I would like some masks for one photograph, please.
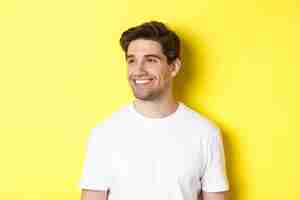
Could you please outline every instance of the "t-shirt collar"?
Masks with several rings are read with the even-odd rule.
[[[173,119],[180,114],[181,110],[182,110],[183,104],[182,102],[178,101],[177,104],[178,102],[178,106],[176,110],[177,111],[175,111],[167,116],[163,117],[157,117],[155,118],[146,116],[142,114],[135,109],[134,104],[135,103],[131,102],[130,107],[129,105],[131,111],[132,111],[135,116],[139,118],[145,120],[143,121],[159,122],[168,121]]]

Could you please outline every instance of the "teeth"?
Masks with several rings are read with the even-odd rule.
[[[148,83],[152,80],[136,80],[134,81],[138,84],[143,84]]]

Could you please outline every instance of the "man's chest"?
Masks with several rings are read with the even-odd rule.
[[[121,181],[129,185],[139,183],[143,183],[157,186],[161,184],[166,184],[171,182],[186,181],[196,181],[201,175],[203,167],[204,157],[202,148],[200,144],[198,145],[189,138],[173,135],[169,134],[130,134],[131,137],[121,140],[112,152],[112,165],[116,174]]]

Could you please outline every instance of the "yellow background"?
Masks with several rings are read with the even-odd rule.
[[[132,96],[125,77],[126,67],[118,42],[121,32],[131,26],[153,19],[165,22],[179,34],[183,41],[183,69],[176,81],[176,94],[182,101],[219,124],[223,132],[232,199],[249,200],[299,200],[300,160],[299,152],[300,128],[297,122],[300,111],[299,79],[300,67],[299,47],[300,43],[300,0],[273,1],[267,0],[254,1],[218,0],[187,0],[183,1],[163,0],[144,1],[136,0],[119,1],[73,0],[53,0],[49,1],[31,0],[0,0],[0,7],[0,159],[0,199],[27,200],[79,199],[80,193],[78,183],[81,173],[87,137],[91,128],[110,113],[131,100]]]

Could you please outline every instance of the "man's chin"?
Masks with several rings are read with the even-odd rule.
[[[134,97],[137,99],[144,101],[151,101],[155,99],[155,95],[151,94],[140,94],[134,93]]]
[[[146,96],[140,96],[134,95],[136,99],[144,101],[149,101],[154,100],[150,97]]]

